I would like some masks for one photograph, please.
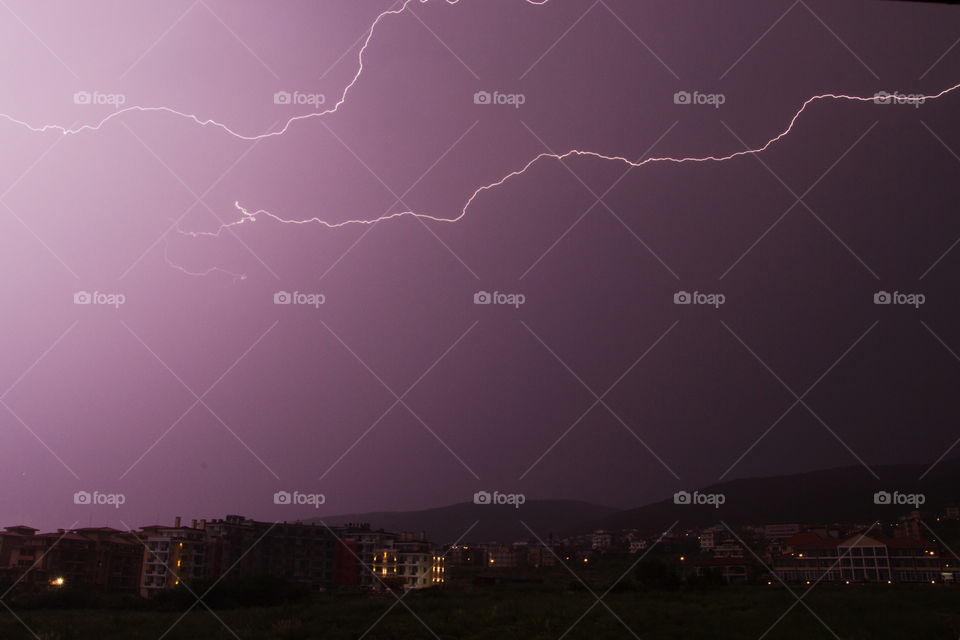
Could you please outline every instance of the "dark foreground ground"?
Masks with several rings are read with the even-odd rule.
[[[610,592],[599,605],[591,594],[571,585],[545,583],[454,587],[443,591],[410,593],[399,605],[395,596],[320,596],[300,604],[219,610],[214,614],[199,605],[191,611],[145,611],[100,609],[26,610],[13,613],[0,606],[0,637],[4,640],[90,640],[227,639],[260,640],[409,639],[420,638],[496,640],[641,638],[645,639],[808,639],[817,638],[870,639],[882,638],[955,639],[960,635],[960,587],[927,586],[886,586],[866,587],[818,585],[799,603],[782,585],[737,587],[706,590],[666,591],[627,590]]]

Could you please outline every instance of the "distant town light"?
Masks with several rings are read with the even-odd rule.
[[[54,586],[60,587],[64,585],[65,581],[66,580],[62,577],[58,577],[51,581],[51,585]]]

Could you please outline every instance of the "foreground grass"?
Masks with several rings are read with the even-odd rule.
[[[956,639],[960,628],[960,589],[928,586],[904,587],[853,587],[819,586],[799,603],[782,585],[677,592],[615,591],[606,596],[600,605],[590,593],[560,584],[461,586],[438,592],[411,593],[398,605],[394,596],[352,596],[322,595],[307,603],[274,607],[224,610],[212,613],[199,604],[192,611],[34,610],[12,613],[0,608],[0,638],[12,640],[111,640],[204,639],[281,640],[400,639],[429,638],[475,640],[556,640],[561,637],[600,640],[607,638],[680,639],[790,639],[835,638],[865,640],[885,638]]]

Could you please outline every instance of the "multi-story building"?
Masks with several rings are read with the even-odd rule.
[[[338,539],[333,532],[321,525],[298,523],[277,523],[261,522],[234,515],[229,515],[224,519],[203,522],[203,527],[207,544],[206,573],[208,578],[226,577],[231,578],[267,575],[287,578],[308,585],[317,591],[334,586],[335,573],[334,566]]]
[[[788,539],[801,531],[801,526],[797,523],[778,523],[776,524],[767,524],[764,528],[763,534],[765,539],[774,541],[784,539]]]
[[[141,541],[145,547],[140,587],[141,596],[149,597],[164,589],[174,588],[182,582],[188,585],[207,577],[207,542],[205,532],[194,522],[191,527],[182,527],[178,516],[173,527],[153,526],[143,528],[140,535]]]
[[[405,590],[424,588],[444,583],[445,575],[444,558],[425,538],[422,533],[418,540],[414,540],[410,534],[401,534],[400,538],[393,543],[397,559],[397,575],[403,582],[403,586]]]
[[[597,550],[608,550],[612,547],[613,541],[613,536],[609,531],[601,530],[595,530],[592,534],[591,548]]]
[[[446,564],[454,566],[486,566],[487,562],[486,548],[484,546],[466,545],[451,545],[446,552]]]
[[[337,534],[342,541],[355,545],[358,577],[358,585],[364,589],[379,590],[383,588],[382,577],[394,574],[393,559],[389,563],[384,561],[383,552],[397,535],[383,530],[371,530],[369,523],[346,524],[345,526],[337,528]]]
[[[840,539],[829,538],[813,532],[801,532],[788,539],[788,552],[774,557],[773,569],[784,581],[871,582],[941,582],[944,578],[941,571],[940,551],[936,545],[912,538],[856,535]]]
[[[515,568],[525,565],[525,550],[517,549],[511,546],[491,544],[486,546],[487,556],[487,566],[490,568]]]
[[[536,544],[529,544],[526,549],[527,558],[526,563],[530,566],[537,568],[547,566],[555,566],[557,563],[558,550],[544,543],[537,542]]]
[[[127,592],[134,593],[138,591],[143,548],[131,534],[104,527],[67,530],[41,534],[35,528],[21,527],[8,527],[0,536],[0,569],[8,577],[27,585],[48,585],[77,587],[100,592]]]

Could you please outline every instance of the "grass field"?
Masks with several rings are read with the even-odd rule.
[[[805,597],[800,605],[782,585],[675,591],[616,590],[606,596],[601,604],[587,591],[559,581],[545,584],[469,585],[407,595],[399,605],[393,595],[366,596],[322,594],[302,603],[262,608],[237,608],[217,611],[215,615],[199,605],[184,616],[183,610],[37,609],[16,612],[22,623],[11,612],[0,608],[0,638],[7,640],[134,640],[181,639],[306,640],[442,638],[472,640],[591,639],[619,638],[668,639],[746,639],[770,638],[808,640],[813,638],[874,639],[885,638],[956,639],[960,630],[960,589],[922,585],[864,587],[820,585]]]

